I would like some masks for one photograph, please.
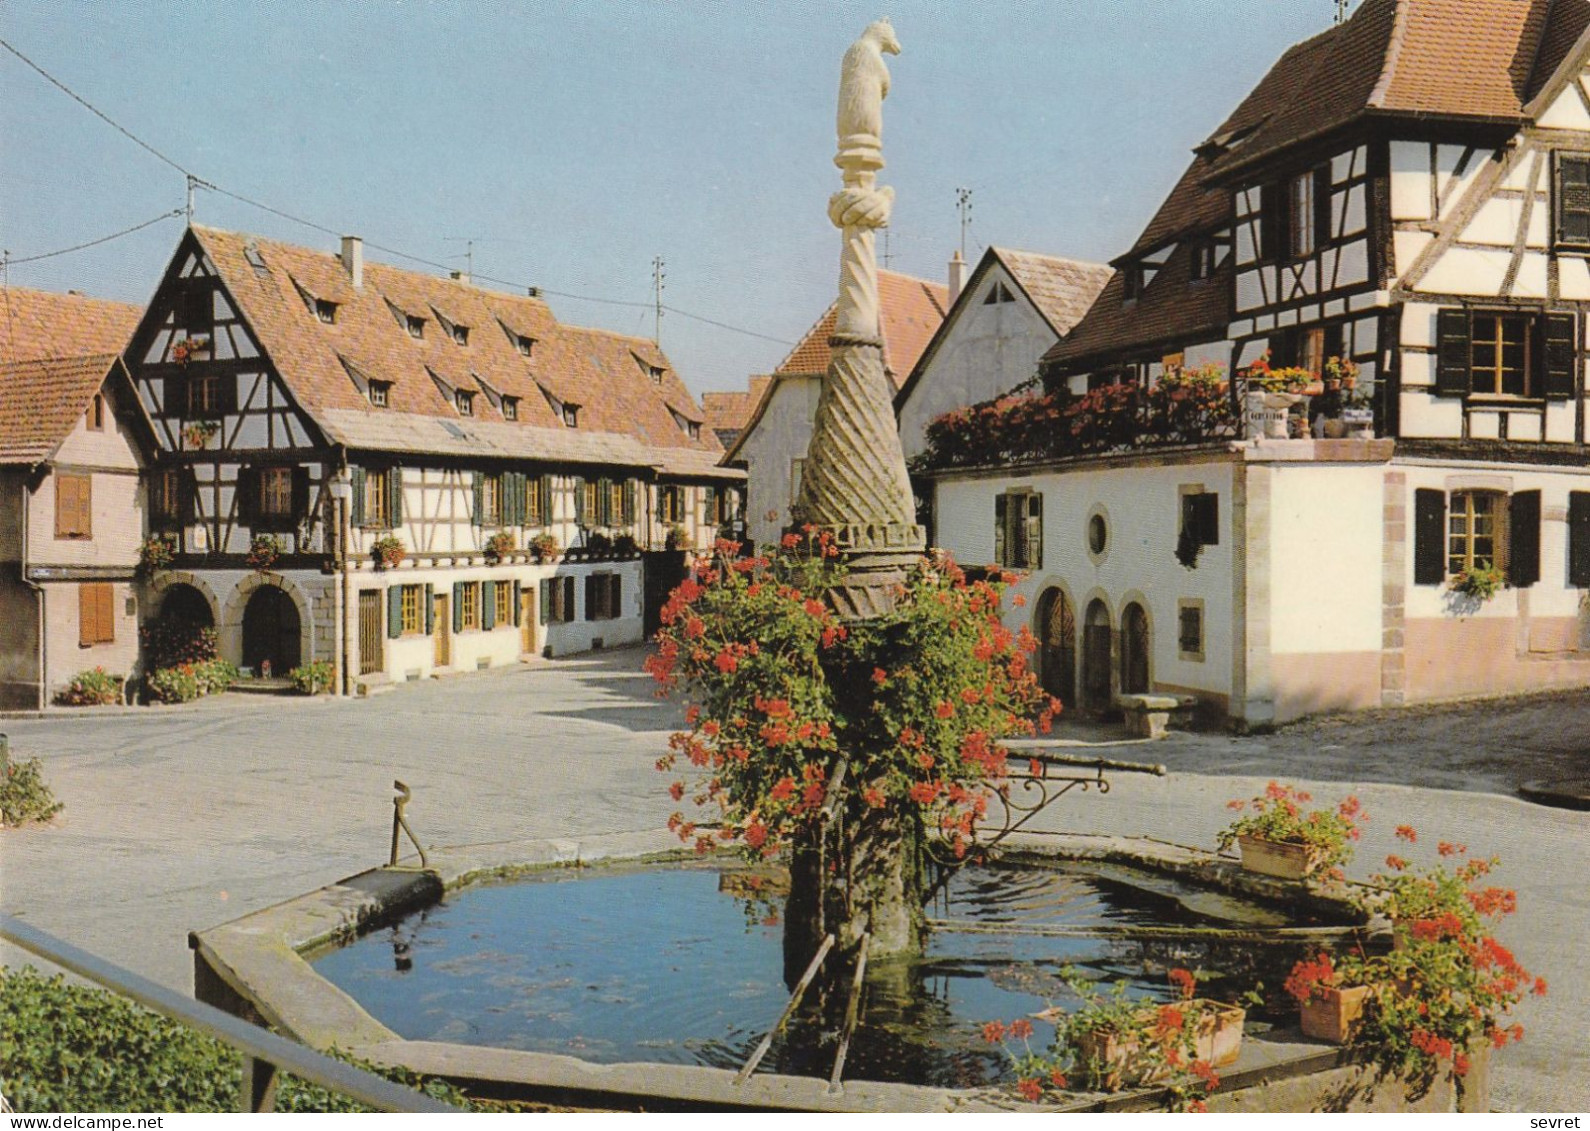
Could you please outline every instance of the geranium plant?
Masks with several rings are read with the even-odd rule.
[[[484,556],[488,562],[494,564],[500,562],[516,550],[516,539],[513,532],[504,530],[494,534],[486,539],[483,550]]]
[[[377,569],[395,568],[405,560],[407,551],[402,541],[394,535],[386,535],[375,540],[371,545],[371,554]]]
[[[209,338],[198,335],[180,338],[173,342],[171,348],[171,355],[172,361],[180,365],[185,365],[210,351],[211,343]]]
[[[803,875],[821,855],[806,855],[830,813],[840,818],[852,869],[851,905],[857,912],[883,901],[922,930],[925,875],[918,848],[927,835],[941,836],[955,854],[970,849],[975,824],[1007,777],[1004,736],[1046,728],[1060,705],[1042,692],[1027,661],[1034,640],[1001,624],[1004,578],[972,581],[948,559],[922,561],[899,591],[893,614],[867,622],[843,623],[823,597],[846,577],[830,537],[811,532],[786,536],[783,547],[768,556],[740,557],[738,543],[724,542],[677,588],[662,611],[657,652],[646,663],[664,694],[677,690],[691,699],[687,730],[675,734],[657,768],[670,772],[683,761],[696,771],[669,786],[676,801],[688,795],[713,816],[699,821],[676,812],[668,824],[702,852],[718,844],[736,844],[758,859],[791,845],[795,892],[810,898],[827,880],[823,874]],[[785,922],[811,922],[792,913]]]
[[[220,423],[212,419],[200,419],[191,421],[185,424],[182,430],[182,436],[186,447],[195,450],[203,450],[212,438],[217,435],[220,429]]]
[[[1506,572],[1486,561],[1468,567],[1453,577],[1448,588],[1454,593],[1480,601],[1488,601],[1507,584]]]
[[[543,564],[555,560],[559,552],[559,546],[556,538],[551,533],[543,533],[533,536],[528,543],[528,548],[537,564]]]
[[[258,572],[268,572],[275,564],[283,552],[282,544],[276,536],[268,534],[256,534],[252,538],[246,561],[250,568]]]
[[[1228,801],[1228,809],[1244,813],[1219,833],[1217,839],[1222,850],[1229,848],[1244,836],[1275,843],[1300,845],[1309,850],[1315,867],[1339,877],[1341,868],[1351,857],[1353,844],[1361,835],[1359,826],[1368,819],[1356,796],[1349,796],[1333,808],[1303,809],[1313,800],[1309,793],[1271,781],[1263,793],[1250,799]]]
[[[138,573],[147,577],[161,570],[169,568],[175,558],[176,544],[174,536],[168,535],[153,535],[140,543],[138,553]]]

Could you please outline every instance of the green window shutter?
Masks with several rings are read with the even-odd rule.
[[[471,473],[472,483],[472,524],[477,527],[483,526],[484,493],[483,488],[484,476],[482,472],[474,469]]]
[[[1026,519],[1027,526],[1026,531],[1027,553],[1026,568],[1042,568],[1043,518],[1043,498],[1041,494],[1035,493],[1028,496],[1028,513]]]
[[[637,518],[637,486],[634,480],[625,481],[623,496],[623,521],[625,525],[633,525]]]
[[[586,525],[585,502],[585,484],[583,478],[575,478],[573,482],[574,486],[574,498],[575,524],[582,527]]]
[[[994,563],[1004,566],[1006,557],[1006,532],[1008,497],[1004,494],[999,494],[994,497]]]
[[[552,521],[552,481],[550,475],[542,475],[538,482],[541,495],[541,505],[542,523],[549,526]]]
[[[538,620],[543,625],[549,623],[550,616],[551,594],[552,583],[551,579],[542,579],[539,583]]]
[[[597,512],[595,520],[596,524],[602,526],[609,526],[613,524],[613,517],[610,513],[611,507],[611,480],[605,477],[598,480],[597,490],[596,507]]]
[[[708,486],[703,489],[705,520],[708,524],[717,524],[718,520],[717,507],[717,493],[715,487]]]
[[[250,466],[238,467],[235,488],[235,503],[239,522],[250,527],[254,524],[257,514],[257,503],[260,472],[258,468]]]
[[[1471,385],[1470,366],[1470,324],[1468,312],[1462,309],[1443,309],[1438,313],[1437,328],[1437,354],[1436,393],[1445,396],[1463,396],[1468,394]]]
[[[468,582],[455,582],[453,586],[452,614],[453,618],[453,630],[454,634],[462,632],[464,627],[462,594]]]
[[[512,624],[516,627],[522,626],[522,613],[521,606],[522,586],[520,581],[516,579],[512,583],[512,601],[511,608]]]
[[[388,598],[388,636],[395,639],[402,635],[402,586],[392,586],[387,590]]]
[[[355,466],[351,469],[352,489],[352,496],[350,524],[355,527],[363,527],[365,519],[365,501],[366,473],[363,467]]]
[[[1431,489],[1417,489],[1415,493],[1414,556],[1414,584],[1419,585],[1441,585],[1446,579],[1446,497],[1443,491]]]
[[[388,469],[387,477],[388,493],[388,512],[390,525],[395,530],[403,526],[403,472],[401,466],[394,466]]]
[[[495,626],[496,591],[494,582],[486,582],[481,585],[480,598],[480,605],[481,623],[483,631],[491,631]]]
[[[1590,245],[1590,159],[1569,157],[1559,153],[1557,159],[1557,242],[1581,246]]]
[[[1508,555],[1508,579],[1513,588],[1526,588],[1538,583],[1540,576],[1541,493],[1535,490],[1516,493],[1509,498]]]
[[[1544,396],[1555,399],[1569,399],[1574,395],[1576,362],[1577,358],[1575,317],[1571,314],[1547,314],[1543,320]]]
[[[575,593],[575,579],[571,576],[563,578],[563,593],[562,620],[566,622],[573,622],[576,618]]]
[[[1569,493],[1568,524],[1568,569],[1567,582],[1570,587],[1590,588],[1590,492],[1576,492]]]
[[[435,616],[434,585],[426,584],[424,588],[424,623],[426,635],[433,635],[435,630]]]

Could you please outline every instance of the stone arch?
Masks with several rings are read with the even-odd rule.
[[[1122,694],[1140,694],[1149,692],[1153,684],[1152,641],[1153,637],[1152,622],[1145,602],[1139,594],[1128,594],[1121,615],[1120,639],[1119,687]]]
[[[221,604],[214,591],[204,579],[186,571],[166,571],[157,575],[151,582],[151,587],[156,598],[154,613],[157,617],[167,597],[174,588],[184,586],[198,593],[208,606],[211,625],[219,625]]]
[[[1041,585],[1030,630],[1038,642],[1037,658],[1040,681],[1045,691],[1059,700],[1069,710],[1077,705],[1077,647],[1078,639],[1076,607],[1068,586],[1059,578],[1046,578]]]
[[[316,656],[314,624],[310,601],[300,586],[282,574],[251,572],[238,581],[227,599],[223,615],[218,623],[221,656],[243,667],[243,630],[245,613],[254,594],[261,588],[272,587],[280,590],[292,601],[298,618],[300,638],[299,664],[326,657]]]
[[[1102,592],[1096,590],[1089,595],[1082,622],[1081,704],[1089,711],[1103,711],[1109,708],[1113,699],[1114,681],[1114,621],[1107,598]]]

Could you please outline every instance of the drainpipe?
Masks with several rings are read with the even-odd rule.
[[[29,579],[28,574],[30,540],[31,500],[28,482],[37,472],[40,465],[33,465],[19,484],[20,494],[20,529],[21,539],[19,575],[24,585],[35,592],[36,628],[38,647],[38,687],[36,709],[43,711],[46,704],[47,692],[48,653],[46,611],[45,607],[46,595],[43,587]]]
[[[349,572],[348,539],[350,535],[349,513],[352,488],[345,461],[332,479],[329,487],[333,504],[332,520],[336,529],[335,551],[333,559],[334,572],[339,575],[332,587],[333,605],[333,649],[337,670],[333,682],[339,696],[352,695],[349,642],[347,628],[347,612],[351,599],[351,577]]]

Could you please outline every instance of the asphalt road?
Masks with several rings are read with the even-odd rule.
[[[385,861],[389,842],[393,778],[411,785],[410,821],[427,845],[456,847],[656,829],[674,808],[653,765],[681,711],[654,698],[638,649],[404,686],[372,700],[341,701],[229,696],[184,707],[66,714],[0,721],[18,757],[38,756],[65,812],[50,825],[0,833],[0,908],[177,989],[192,990],[186,931],[216,925]],[[1525,964],[1551,982],[1551,993],[1522,1007],[1527,1040],[1498,1056],[1492,1103],[1503,1112],[1590,1109],[1590,1055],[1583,1038],[1590,986],[1590,813],[1544,808],[1510,796],[1522,780],[1590,772],[1590,692],[1508,702],[1320,720],[1253,737],[1182,733],[1153,744],[1124,742],[1115,733],[1067,722],[1058,739],[1115,758],[1165,763],[1173,771],[1165,779],[1122,775],[1109,794],[1070,794],[1046,819],[1070,831],[1146,835],[1209,848],[1228,818],[1225,801],[1254,794],[1272,777],[1304,784],[1324,799],[1357,792],[1373,817],[1351,872],[1367,876],[1395,848],[1394,825],[1413,823],[1427,845],[1448,838],[1503,858],[1497,882],[1518,888],[1520,912],[1503,933]],[[0,958],[15,966],[27,959],[5,948]]]

